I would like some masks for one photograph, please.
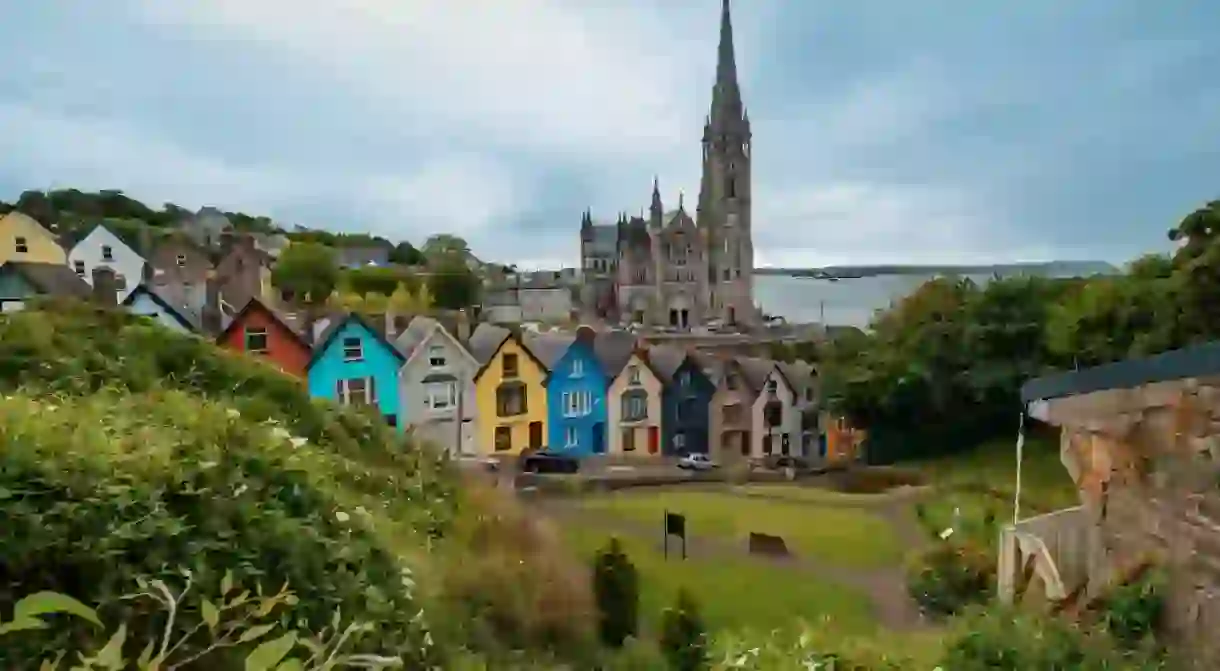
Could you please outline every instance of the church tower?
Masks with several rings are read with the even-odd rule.
[[[731,19],[730,0],[723,0],[715,82],[702,142],[702,176],[696,218],[706,240],[708,265],[709,315],[728,322],[749,325],[758,321],[753,301],[753,274],[754,268],[751,223],[751,205],[752,185],[750,124],[737,76]]]

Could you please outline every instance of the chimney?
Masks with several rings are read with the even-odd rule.
[[[458,311],[456,322],[456,337],[460,342],[464,343],[468,342],[471,335],[471,328],[469,316],[465,308]]]
[[[97,266],[92,269],[92,296],[94,301],[101,305],[108,306],[113,306],[117,304],[117,281],[114,270],[106,266]]]
[[[201,312],[201,324],[205,333],[211,335],[219,334],[221,329],[220,286],[214,270],[209,270],[205,282],[205,297]]]

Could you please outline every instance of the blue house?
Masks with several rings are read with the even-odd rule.
[[[355,313],[337,316],[322,334],[306,369],[309,391],[312,396],[330,399],[342,404],[375,406],[391,426],[399,426],[398,416],[401,407],[398,377],[406,358],[380,332]]]
[[[607,450],[607,394],[610,383],[630,358],[636,341],[631,334],[612,332],[598,334],[588,327],[581,327],[565,352],[551,365],[549,374],[544,383],[547,393],[548,447],[551,451],[568,453],[577,456],[604,454]]]
[[[711,405],[717,386],[708,376],[695,356],[679,349],[663,346],[649,348],[649,358],[663,383],[661,415],[662,451],[663,455],[683,455],[692,453],[711,454]]]

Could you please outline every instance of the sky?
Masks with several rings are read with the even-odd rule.
[[[152,205],[168,202],[273,216],[279,223],[374,234],[419,243],[432,233],[457,233],[484,259],[536,268],[578,264],[580,217],[587,207],[602,221],[647,208],[655,174],[668,207],[698,194],[702,127],[714,77],[720,0],[512,0],[267,0],[10,2],[0,28],[6,55],[0,73],[0,200],[14,200],[24,189],[119,189]],[[789,266],[885,263],[971,263],[1052,259],[1125,261],[1145,252],[1169,249],[1165,231],[1193,208],[1220,196],[1219,2],[1125,0],[924,0],[736,0],[733,10],[738,69],[754,132],[753,221],[757,265]]]

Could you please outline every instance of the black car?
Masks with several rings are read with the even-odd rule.
[[[521,471],[527,473],[548,473],[573,474],[579,471],[580,463],[579,459],[566,454],[543,451],[539,451],[522,457],[521,463]]]

